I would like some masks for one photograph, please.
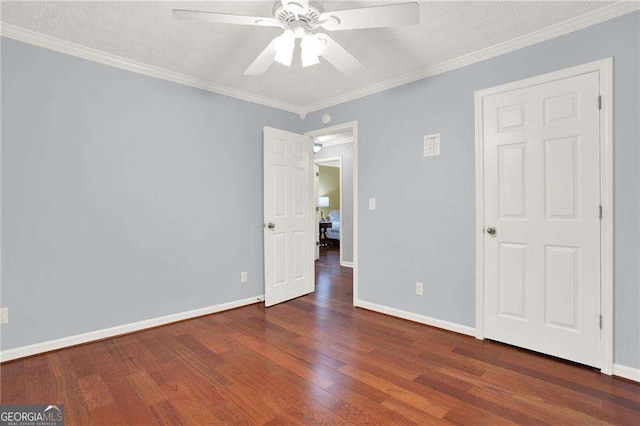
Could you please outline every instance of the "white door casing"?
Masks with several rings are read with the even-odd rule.
[[[320,210],[318,206],[317,206],[319,198],[319,167],[317,163],[314,163],[314,195],[315,215],[315,222],[318,223],[320,222]],[[320,246],[319,248],[320,242],[319,233],[314,230],[316,242],[315,245],[315,260],[319,260],[320,250]]]
[[[312,212],[314,190],[312,158],[312,145],[309,137],[276,129],[264,127],[264,225],[265,306],[269,306],[307,294],[314,291],[314,253],[315,239],[314,232],[315,216]]]
[[[496,235],[478,234],[478,272],[484,275],[478,279],[478,335],[605,369],[608,356],[603,356],[603,344],[608,345],[600,332],[601,296],[601,263],[603,240],[599,210],[602,201],[601,186],[608,193],[608,180],[602,180],[601,169],[610,159],[601,146],[601,117],[598,103],[602,77],[600,70],[585,71],[577,68],[574,73],[567,72],[514,85],[478,92],[475,105],[480,108],[478,137],[479,177],[483,185],[479,192],[478,227],[495,227]],[[606,304],[610,303],[609,297],[603,292]]]

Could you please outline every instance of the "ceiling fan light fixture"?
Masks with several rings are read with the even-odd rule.
[[[275,61],[289,68],[292,64],[297,38],[301,39],[302,61],[303,67],[319,64],[319,56],[345,75],[352,75],[363,70],[363,65],[357,59],[326,33],[308,34],[313,31],[322,31],[320,27],[329,32],[336,31],[394,27],[402,25],[414,25],[420,23],[420,10],[419,3],[415,1],[387,4],[350,9],[336,10],[325,12],[324,8],[317,0],[275,0],[272,12],[273,17],[249,16],[207,11],[173,9],[173,17],[180,20],[252,26],[275,27],[283,29],[284,33],[273,39],[258,55],[245,71],[243,75],[263,75]]]
[[[301,45],[301,52],[302,66],[306,67],[318,64],[319,62],[319,57],[323,52],[326,44],[326,40],[320,38],[316,35],[312,33],[308,33],[302,38]]]
[[[309,67],[310,66],[319,64],[319,58],[318,56],[306,55],[302,54],[301,59],[303,68]]]
[[[295,33],[291,30],[286,30],[282,35],[276,38],[274,47],[276,52],[274,59],[277,62],[285,66],[290,67],[293,59],[293,53],[295,46]]]
[[[305,28],[301,26],[296,26],[298,27],[293,28],[294,33],[296,37],[296,38],[301,39],[303,38],[306,33],[306,32]]]

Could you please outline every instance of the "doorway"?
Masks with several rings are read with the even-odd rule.
[[[611,59],[596,62],[485,90],[476,93],[477,251],[477,311],[477,338],[489,338],[599,368],[605,373],[612,374],[612,159],[611,108],[612,100]]]
[[[346,263],[347,236],[350,236],[351,262],[345,265],[337,262],[340,274],[348,276],[349,286],[348,298],[357,306],[358,240],[357,203],[344,201],[349,192],[353,200],[357,200],[357,122],[350,122],[302,135],[268,127],[264,127],[263,138],[263,190],[265,303],[267,307],[314,292],[316,287],[315,270],[317,266],[315,261],[316,239],[319,224],[317,220],[318,196],[314,183],[315,172],[314,153],[318,152],[317,146],[323,144],[315,138],[328,137],[347,132],[350,138],[351,149],[349,153],[350,173],[343,173],[339,234]],[[342,155],[341,169],[346,171],[346,156]],[[325,147],[330,148],[333,142],[327,142]],[[351,212],[344,212],[348,205]],[[347,233],[348,222],[351,231]],[[346,184],[348,178],[352,184]]]
[[[355,201],[357,197],[357,124],[352,122],[315,131],[305,134],[311,137],[314,145],[314,164],[316,168],[316,193],[314,214],[317,220],[316,264],[322,268],[330,267],[336,270],[353,267],[353,271],[348,271],[349,276],[353,275],[353,303],[357,301],[357,205]],[[316,289],[322,279],[319,272],[317,276]]]
[[[342,245],[344,240],[343,236],[341,216],[343,200],[342,156],[333,157],[317,158],[314,160],[316,167],[316,193],[318,194],[316,213],[318,225],[318,234],[316,237],[316,260],[319,259],[321,252],[325,253],[329,251],[337,251],[339,256],[339,262],[343,265],[343,252]],[[347,211],[351,212],[352,208],[348,208]],[[349,235],[350,240],[353,237]]]

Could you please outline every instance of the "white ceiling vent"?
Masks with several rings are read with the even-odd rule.
[[[440,156],[440,134],[431,134],[433,135],[428,135],[424,137],[424,157],[433,156]]]

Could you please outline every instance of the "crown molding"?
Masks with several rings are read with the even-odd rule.
[[[599,23],[640,10],[640,2],[631,0],[617,2],[533,32],[417,71],[396,77],[339,95],[335,97],[304,106],[295,105],[214,83],[115,55],[26,29],[12,24],[0,23],[0,35],[13,39],[110,66],[200,89],[222,95],[298,114],[302,120],[310,113],[413,82],[460,68],[529,46]]]
[[[624,15],[635,11],[640,10],[640,3],[632,0],[614,3],[567,20],[474,52],[451,59],[415,72],[409,73],[342,94],[338,96],[309,105],[304,107],[304,115],[310,113],[413,82],[460,68],[492,58],[529,46]]]
[[[91,61],[152,77],[238,99],[302,115],[302,107],[240,90],[217,84],[201,79],[196,78],[141,62],[132,60],[78,44],[40,33],[11,24],[0,23],[0,34],[5,37],[74,56]]]

